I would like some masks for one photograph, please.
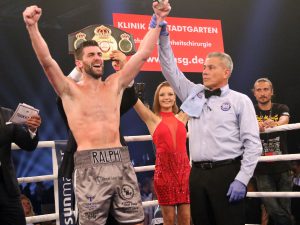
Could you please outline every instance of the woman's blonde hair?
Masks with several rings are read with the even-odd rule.
[[[27,200],[29,203],[31,209],[30,210],[29,214],[25,215],[25,217],[34,216],[35,214],[33,210],[33,208],[32,204],[30,200],[26,195],[22,194],[21,193],[20,199],[22,203],[22,200]],[[25,214],[25,211],[24,212]]]
[[[167,81],[163,81],[165,82],[160,83],[156,89],[154,96],[153,107],[153,111],[156,115],[160,115],[159,114],[161,110],[161,107],[159,103],[159,93],[162,87],[171,87],[169,83]],[[179,110],[179,109],[176,103],[176,99],[175,97],[175,102],[173,106],[172,107],[172,112],[175,114],[177,114]]]

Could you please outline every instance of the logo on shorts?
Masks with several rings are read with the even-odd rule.
[[[221,109],[224,111],[226,111],[230,110],[231,106],[231,104],[227,102],[226,102],[221,105]]]
[[[112,150],[108,150],[94,151],[91,153],[92,161],[93,164],[109,163],[118,162],[122,162],[121,152],[120,149],[114,149]]]
[[[131,186],[124,184],[126,185],[123,185],[119,191],[119,194],[122,199],[127,200],[132,199],[134,195],[134,190]]]
[[[98,217],[99,219],[99,217],[101,210],[102,209],[96,209],[96,210],[88,212],[85,212],[83,213],[85,218],[90,221],[95,221]]]
[[[95,196],[91,196],[87,194],[87,195],[84,196],[88,199],[89,202],[92,202],[94,200]]]

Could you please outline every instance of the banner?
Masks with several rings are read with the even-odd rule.
[[[62,177],[58,177],[58,181],[59,203],[59,207],[60,225],[75,225],[76,223],[75,218],[73,214],[74,198],[72,179],[70,179]],[[56,151],[58,168],[62,165],[61,164],[64,154],[64,150],[66,146],[66,141],[55,141],[55,147]]]
[[[203,64],[207,54],[214,51],[224,52],[221,24],[221,20],[193,19],[195,18],[181,18],[169,17],[165,20],[168,22],[168,28],[171,44],[179,69],[184,72],[203,72]],[[148,30],[149,22],[152,16],[129,14],[125,14],[113,13],[113,20],[114,26],[119,28],[133,35],[137,50],[141,41]],[[147,61],[142,68],[142,71],[161,71],[159,63],[157,50],[156,48],[151,57]]]

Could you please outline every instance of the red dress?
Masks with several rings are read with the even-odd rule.
[[[183,123],[176,118],[172,112],[161,112],[162,121],[157,126],[153,134],[153,141],[156,147],[156,161],[154,177],[154,185],[156,194],[160,205],[174,205],[182,203],[190,203],[189,192],[189,182],[190,166],[186,148],[186,136],[187,132]]]

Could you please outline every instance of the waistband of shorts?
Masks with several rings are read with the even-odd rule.
[[[77,151],[76,151],[74,155],[74,160],[75,168],[84,166],[85,167],[101,165],[107,165],[115,163],[123,163],[130,162],[130,158],[129,153],[127,146],[122,147],[100,149],[85,150]]]

